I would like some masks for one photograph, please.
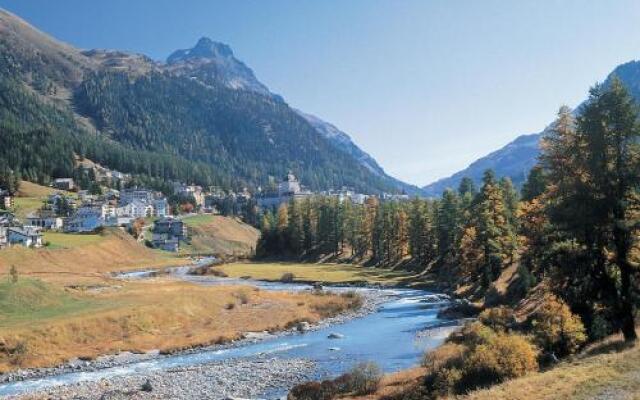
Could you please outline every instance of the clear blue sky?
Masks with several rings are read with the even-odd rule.
[[[238,57],[254,69],[258,78],[296,107],[319,116],[349,133],[362,148],[372,154],[390,174],[419,186],[456,171],[521,134],[537,132],[552,120],[560,104],[577,105],[585,96],[590,85],[603,79],[617,64],[640,58],[640,1],[534,0],[529,1],[329,0],[182,1],[174,0],[0,0],[0,5],[56,37],[81,48],[117,48],[143,53],[162,60],[175,49],[191,47],[201,35],[230,44]]]

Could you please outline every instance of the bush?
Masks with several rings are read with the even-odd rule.
[[[362,362],[353,367],[348,374],[350,377],[348,381],[345,385],[345,388],[357,395],[364,395],[373,393],[377,390],[380,381],[382,377],[382,373],[379,367],[374,362]]]
[[[290,272],[286,272],[281,276],[280,281],[284,283],[291,283],[294,281],[295,277],[295,275],[294,274]]]
[[[338,394],[334,384],[330,381],[324,381],[322,382],[308,382],[300,384],[292,388],[287,396],[287,400],[330,400],[337,394]]]
[[[249,295],[246,290],[241,290],[239,291],[234,293],[233,296],[238,299],[241,303],[242,304],[248,304],[249,300]]]
[[[445,368],[433,373],[432,384],[430,385],[432,392],[438,396],[445,397],[455,394],[455,390],[462,378],[462,371],[457,368]]]
[[[497,332],[507,332],[515,326],[517,322],[513,310],[507,307],[500,307],[490,308],[483,311],[479,316],[479,321]]]
[[[579,316],[572,313],[566,303],[554,296],[548,296],[532,317],[532,331],[540,347],[561,357],[574,353],[580,349],[587,339],[585,328]]]
[[[468,348],[464,345],[453,343],[445,343],[439,347],[426,353],[423,358],[422,365],[430,372],[436,372],[445,368],[458,368],[462,367]]]
[[[449,337],[448,341],[454,343],[462,344],[473,349],[477,345],[486,343],[496,336],[496,332],[489,327],[479,322],[474,322],[465,325],[460,331],[453,334]]]
[[[490,385],[523,375],[538,368],[537,357],[537,349],[524,336],[495,331],[488,326],[476,321],[466,325],[458,333],[451,336],[445,344],[431,352],[425,354],[422,365],[428,370],[424,382],[424,387],[428,392],[437,397],[461,394],[476,388]],[[501,330],[505,330],[505,321],[510,321],[512,316],[509,311],[502,309],[493,309],[484,313],[482,319]]]
[[[501,334],[491,338],[488,342],[478,345],[469,355],[464,364],[462,375],[457,388],[458,392],[464,392],[474,388],[483,387],[502,382],[506,380],[522,376],[538,369],[536,348],[522,336],[510,334]]]

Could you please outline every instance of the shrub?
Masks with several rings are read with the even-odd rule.
[[[338,394],[334,383],[330,381],[324,381],[322,382],[308,382],[300,384],[292,388],[287,396],[287,400],[330,400],[337,394]]]
[[[422,365],[430,372],[436,372],[445,368],[461,368],[468,349],[464,345],[453,343],[445,343],[439,347],[426,353],[423,358]]]
[[[512,329],[516,324],[516,319],[513,310],[507,307],[499,306],[501,307],[490,308],[483,311],[479,316],[479,321],[483,324],[491,328],[497,332],[506,332]]]
[[[522,336],[511,334],[501,334],[493,337],[488,341],[475,347],[465,361],[461,378],[458,384],[457,392],[462,392],[479,387],[487,386],[524,375],[537,369],[537,349]]]
[[[238,299],[241,303],[242,304],[248,304],[249,300],[249,295],[246,290],[241,290],[239,291],[234,293],[233,296]]]
[[[451,335],[448,340],[449,342],[462,344],[472,348],[480,344],[486,343],[496,336],[496,332],[489,327],[479,322],[474,322],[465,325],[460,331]]]
[[[28,353],[28,348],[25,342],[20,341],[12,348],[8,350],[9,358],[9,362],[13,365],[17,366],[21,366]]]
[[[541,305],[532,317],[532,331],[540,347],[549,352],[552,352],[561,357],[575,353],[586,342],[587,338],[584,326],[579,316],[572,313],[566,303],[554,296],[547,296]]]
[[[380,381],[382,377],[382,373],[378,365],[372,362],[363,362],[355,365],[349,372],[350,377],[345,387],[347,389],[357,395],[364,395],[373,393],[377,390]]]
[[[434,373],[432,378],[431,391],[438,396],[445,397],[454,394],[455,390],[462,378],[462,373],[460,369],[456,368],[444,368]]]
[[[610,324],[604,316],[600,314],[596,314],[593,318],[590,325],[589,334],[589,338],[594,341],[598,341],[603,339],[608,336],[612,333],[612,329]]]
[[[12,283],[14,284],[17,283],[19,278],[18,271],[15,265],[12,265],[9,272],[11,284]]]
[[[295,275],[294,274],[290,272],[286,272],[281,276],[280,281],[284,283],[290,283],[294,281],[295,277]]]
[[[227,310],[231,310],[235,308],[235,303],[230,302],[225,305],[225,309]]]

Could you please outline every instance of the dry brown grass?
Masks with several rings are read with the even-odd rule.
[[[308,293],[282,293],[261,291],[247,286],[228,286],[206,287],[164,279],[156,279],[143,282],[128,282],[118,289],[114,288],[98,293],[77,293],[76,297],[93,302],[93,306],[70,314],[35,320],[26,320],[0,327],[0,341],[6,348],[14,348],[20,343],[28,349],[26,354],[17,364],[8,354],[0,353],[0,371],[20,367],[37,367],[54,365],[76,356],[89,357],[126,350],[137,351],[156,349],[167,351],[198,345],[223,342],[240,337],[243,332],[253,331],[280,330],[302,320],[314,322],[325,316],[327,309],[345,309],[352,300],[341,296],[319,296]],[[227,304],[236,304],[230,309]]]
[[[48,281],[66,284],[82,284],[99,283],[108,279],[107,272],[186,264],[187,260],[177,258],[172,255],[147,248],[137,242],[130,236],[118,230],[109,230],[104,233],[103,239],[87,245],[67,248],[46,249],[48,248],[30,249],[17,246],[0,251],[0,276],[7,274],[11,265],[15,265],[20,274],[44,279]]]
[[[249,257],[254,252],[259,238],[260,232],[251,226],[243,223],[234,218],[214,215],[203,215],[183,219],[188,227],[191,237],[191,246],[186,249],[186,253],[205,254],[213,254],[225,256]]]
[[[356,400],[375,400],[387,398],[394,398],[410,388],[411,388],[421,383],[427,370],[423,368],[413,368],[390,374],[385,375],[382,379],[376,392],[368,395],[351,397],[341,397]]]
[[[544,372],[532,374],[522,378],[504,383],[493,388],[475,392],[462,398],[470,400],[527,400],[600,399],[640,399],[640,347],[637,346],[618,352],[578,358],[573,361],[563,363],[554,369]]]
[[[627,347],[620,336],[613,336],[604,341],[588,347],[582,354],[560,364],[551,370],[535,373],[486,389],[475,391],[467,395],[455,397],[461,400],[567,400],[571,399],[584,400],[598,399],[635,400],[640,399],[640,345]],[[422,383],[427,370],[423,368],[414,368],[385,376],[377,392],[373,395],[347,398],[361,400],[402,399],[404,394]]]

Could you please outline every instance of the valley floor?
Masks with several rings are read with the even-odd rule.
[[[39,249],[15,247],[0,251],[0,372],[24,368],[54,366],[76,357],[93,358],[102,354],[111,354],[127,350],[138,352],[156,349],[166,351],[234,340],[246,332],[284,329],[301,320],[313,322],[355,306],[354,300],[341,296],[320,296],[309,293],[266,292],[246,286],[201,286],[164,276],[144,281],[128,281],[114,278],[113,272],[184,265],[193,262],[187,258],[147,248],[119,229],[110,229],[101,234],[79,235],[47,233],[45,239],[50,245]],[[218,216],[199,221],[202,231],[220,232],[210,247],[234,249],[251,247],[255,235],[251,228],[237,221]],[[13,282],[8,273],[13,266],[18,272],[17,282]],[[206,240],[201,232],[199,240]]]

